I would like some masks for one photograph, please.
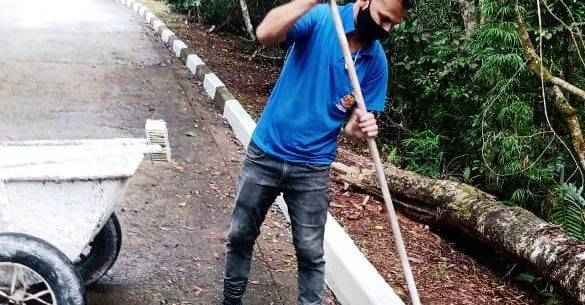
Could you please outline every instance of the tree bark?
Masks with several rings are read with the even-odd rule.
[[[242,17],[243,17],[247,33],[252,40],[252,41],[256,41],[256,39],[253,26],[251,20],[247,5],[246,0],[239,0],[242,13]]]
[[[562,91],[556,84],[553,88],[553,92],[555,96],[555,102],[554,102],[556,109],[560,112],[564,119],[564,121],[571,135],[573,146],[580,164],[582,168],[585,168],[585,142],[576,109],[568,102]]]
[[[463,18],[466,36],[469,38],[475,29],[478,22],[477,9],[476,5],[475,0],[458,0],[462,17]]]
[[[541,274],[577,300],[581,304],[585,304],[585,243],[570,239],[559,226],[553,225],[537,217],[525,209],[507,206],[497,201],[494,197],[467,184],[444,180],[436,180],[394,167],[386,164],[385,169],[389,187],[393,195],[411,204],[402,206],[404,210],[426,223],[458,230],[469,237],[480,241],[491,247],[505,252],[533,267]],[[332,167],[336,179],[357,187],[368,193],[381,196],[374,171],[350,167],[335,162]]]

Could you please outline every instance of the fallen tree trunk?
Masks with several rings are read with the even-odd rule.
[[[541,274],[577,300],[581,304],[585,304],[585,243],[570,239],[560,227],[544,221],[525,209],[507,206],[498,202],[494,197],[469,185],[447,180],[438,180],[423,176],[388,165],[385,165],[385,170],[390,191],[405,201],[413,202],[417,204],[402,206],[407,211],[427,223],[456,229],[469,237],[480,241],[496,249],[504,251],[534,268]],[[347,183],[371,194],[381,196],[374,171],[351,167],[335,162],[332,167],[336,179]]]

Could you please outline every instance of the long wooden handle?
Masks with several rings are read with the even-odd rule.
[[[368,138],[367,142],[373,159],[379,184],[381,188],[388,214],[392,230],[396,248],[399,255],[403,271],[408,287],[410,298],[413,305],[421,305],[419,297],[407,254],[401,233],[397,217],[391,197],[376,142],[373,138]],[[352,60],[350,49],[337,6],[336,0],[330,0],[330,7],[341,47],[352,85],[358,106],[361,110],[367,111],[363,95],[354,64]]]

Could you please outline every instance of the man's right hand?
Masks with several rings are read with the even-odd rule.
[[[351,115],[349,120],[344,129],[344,133],[349,136],[353,138],[361,140],[365,140],[369,138],[375,138],[378,134],[378,130],[377,121],[373,113],[367,112],[359,108],[355,108]]]

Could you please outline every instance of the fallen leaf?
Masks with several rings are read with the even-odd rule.
[[[420,264],[425,262],[421,259],[416,258],[412,257],[409,257],[408,259],[410,262]]]
[[[330,202],[330,206],[336,208],[342,208],[346,207],[345,205],[334,202],[336,201],[331,201],[333,202]]]
[[[370,196],[368,195],[366,195],[361,204],[362,206],[366,205],[370,198]]]

